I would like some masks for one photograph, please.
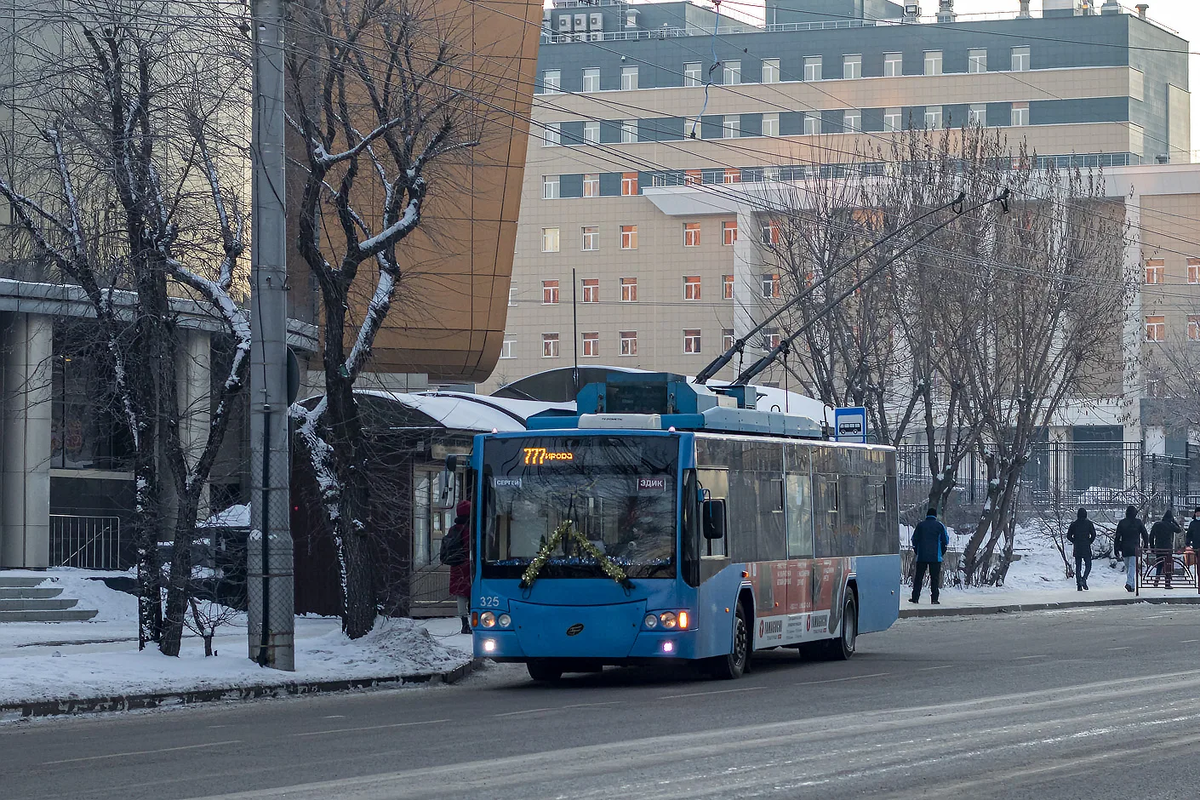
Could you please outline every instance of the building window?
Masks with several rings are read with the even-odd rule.
[[[903,58],[902,53],[884,53],[884,77],[891,77],[901,76],[903,73]]]
[[[723,68],[723,85],[733,85],[741,83],[741,61],[729,61],[724,63]]]
[[[861,78],[862,74],[861,69],[862,59],[862,55],[845,55],[843,58],[843,79],[856,79]]]
[[[697,329],[685,329],[683,332],[684,354],[697,354],[701,352],[701,332]]]
[[[1164,283],[1165,263],[1163,259],[1149,259],[1146,264],[1145,271],[1145,284],[1160,284]]]
[[[700,223],[684,223],[684,247],[695,247],[700,245]]]
[[[543,75],[543,93],[552,94],[561,92],[561,74],[560,70],[546,70]]]
[[[770,246],[779,244],[780,230],[777,222],[773,221],[769,221],[768,223],[764,224],[761,230],[761,244]]]
[[[510,286],[508,303],[509,307],[518,305],[517,304],[518,291],[516,286]]]
[[[1145,316],[1145,329],[1146,341],[1151,342],[1161,342],[1165,341],[1165,316],[1157,315],[1159,316]]]
[[[804,57],[804,81],[810,82],[822,80],[823,76],[822,71],[822,57],[817,56],[813,57]]]
[[[1187,333],[1189,341],[1200,341],[1200,315],[1187,315]]]
[[[861,111],[857,110],[849,110],[844,113],[843,122],[843,128],[845,132],[853,133],[857,133],[862,131]]]
[[[804,135],[819,135],[821,132],[821,118],[813,114],[806,114],[803,123],[803,131]]]
[[[542,253],[554,253],[559,252],[559,227],[542,228]]]
[[[582,342],[582,357],[599,357],[599,332],[586,332],[581,334]]]
[[[734,300],[734,275],[722,275],[723,289],[723,299],[728,300]]]
[[[620,227],[621,237],[621,249],[626,250],[637,250],[637,240],[638,232],[637,225],[623,225]]]
[[[740,115],[724,115],[722,125],[722,138],[738,138],[740,135]]]
[[[586,303],[599,303],[599,279],[581,279],[582,289],[582,295],[581,302]]]
[[[561,143],[561,123],[547,123],[543,129],[542,146],[545,147],[559,146]]]
[[[924,75],[938,75],[942,74],[942,51],[926,51],[924,54]]]
[[[983,73],[987,71],[987,49],[970,49],[968,53],[968,73]]]
[[[700,170],[686,170],[684,177],[684,186],[699,186],[702,182],[702,175]]]
[[[1023,47],[1014,47],[1011,51],[1011,70],[1021,72],[1030,70],[1030,49],[1027,45]]]
[[[581,251],[599,251],[599,239],[598,226],[581,226]]]
[[[637,356],[637,331],[619,331],[619,356]]]
[[[635,196],[639,194],[638,177],[638,173],[634,172],[622,173],[621,192],[622,196]]]
[[[777,58],[773,59],[765,59],[762,61],[761,82],[765,84],[776,83],[780,81],[780,59]]]
[[[621,302],[637,302],[638,298],[638,285],[637,278],[620,278],[621,298]]]
[[[551,305],[559,303],[559,280],[545,280],[542,282],[543,292],[543,304]]]
[[[779,136],[779,113],[766,113],[762,114],[761,131],[762,136],[775,137]]]
[[[683,299],[689,301],[701,300],[701,280],[699,276],[686,276],[683,278],[684,286],[684,294]]]
[[[927,106],[924,113],[924,119],[925,127],[930,130],[935,130],[943,128],[943,110],[941,106]]]
[[[516,357],[515,352],[516,339],[506,339],[502,341],[502,346],[499,358],[504,359],[512,359]]]
[[[723,235],[723,245],[730,246],[737,242],[737,222],[736,221],[725,221],[722,223]]]
[[[778,347],[781,341],[780,335],[777,329],[769,328],[761,331],[762,339],[762,350],[768,351]]]
[[[1013,103],[1011,110],[1011,125],[1015,127],[1025,126],[1029,125],[1029,108],[1028,103]]]
[[[543,188],[542,199],[559,199],[560,195],[560,181],[558,175],[544,175],[542,184]]]
[[[585,121],[583,131],[583,139],[585,143],[599,143],[600,139],[600,125],[599,121]]]
[[[583,197],[588,198],[600,197],[600,183],[599,174],[593,173],[584,175],[582,185],[583,193]]]
[[[901,109],[897,108],[887,108],[884,114],[884,132],[896,132],[901,130],[902,122],[902,118]]]
[[[638,122],[634,120],[623,121],[621,128],[621,143],[636,143],[639,141],[638,128]]]
[[[1188,258],[1186,263],[1187,281],[1190,284],[1200,284],[1200,258]]]
[[[741,182],[741,171],[737,168],[727,168],[723,171],[722,180],[723,184],[736,184]]]
[[[559,333],[542,333],[543,351],[543,358],[555,358],[559,356]]]
[[[722,334],[722,352],[727,352],[733,347],[735,339],[733,329],[723,329]]]
[[[595,92],[600,90],[600,68],[583,68],[582,89],[583,92]]]
[[[689,87],[697,86],[701,85],[701,62],[688,62],[684,64],[684,86]]]
[[[780,281],[778,273],[765,273],[761,275],[761,294],[764,299],[771,299],[780,297]]]
[[[638,77],[638,66],[629,66],[621,68],[621,90],[635,90],[639,88]]]
[[[973,125],[986,126],[987,122],[986,108],[986,104],[970,104],[968,111],[968,124]]]

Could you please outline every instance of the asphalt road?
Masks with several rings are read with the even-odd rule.
[[[1146,605],[982,617],[903,620],[888,632],[860,638],[860,653],[849,663],[806,661],[790,650],[759,655],[750,674],[732,683],[632,669],[569,677],[556,686],[533,685],[519,666],[494,666],[457,686],[395,690],[0,725],[0,796],[15,798],[115,798],[286,797],[300,800],[336,798],[578,798],[809,797],[1102,798],[1188,798],[1200,796],[1200,608]]]

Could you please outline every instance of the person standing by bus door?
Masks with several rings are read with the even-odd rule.
[[[932,604],[939,604],[940,582],[942,561],[949,544],[948,532],[945,527],[937,518],[936,509],[931,508],[923,521],[916,526],[911,539],[916,565],[911,602],[918,603],[926,570],[930,575]]]
[[[1092,544],[1096,538],[1095,526],[1087,517],[1087,510],[1079,507],[1076,520],[1072,522],[1066,535],[1067,540],[1072,543],[1076,569],[1077,591],[1088,590],[1087,579],[1090,575],[1092,564]]]
[[[1127,507],[1125,518],[1118,522],[1114,536],[1114,556],[1119,559],[1124,558],[1126,573],[1126,588],[1130,593],[1135,591],[1137,575],[1137,559],[1139,548],[1148,536],[1145,526],[1137,517],[1137,508],[1131,505]]]
[[[449,592],[456,599],[457,613],[461,620],[461,634],[470,634],[469,613],[471,585],[470,534],[470,524],[471,504],[467,499],[457,504],[455,521],[445,535],[461,543],[455,548],[461,555],[452,555],[448,561],[450,565]]]

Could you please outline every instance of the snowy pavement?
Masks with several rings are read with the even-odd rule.
[[[219,631],[214,641],[215,656],[205,658],[202,639],[187,632],[180,658],[165,658],[155,649],[137,650],[136,598],[88,578],[102,574],[77,570],[50,570],[43,574],[70,597],[81,599],[80,606],[100,610],[96,618],[90,622],[0,624],[0,704],[120,695],[188,692],[209,689],[239,688],[293,682],[376,678],[449,672],[471,661],[471,637],[458,634],[459,620],[382,619],[368,636],[352,642],[341,633],[337,618],[296,618],[296,671],[288,673],[260,668],[247,658],[248,646],[244,614]]]

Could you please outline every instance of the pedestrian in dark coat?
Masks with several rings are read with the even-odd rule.
[[[1191,547],[1195,553],[1200,554],[1200,508],[1196,508],[1185,535],[1185,546]]]
[[[1087,580],[1092,566],[1092,545],[1096,538],[1095,526],[1087,517],[1087,510],[1079,507],[1076,520],[1072,522],[1068,529],[1066,537],[1073,545],[1073,555],[1076,567],[1077,591],[1088,590]]]
[[[1154,551],[1156,574],[1161,575],[1166,574],[1166,587],[1170,589],[1173,570],[1173,558],[1176,535],[1181,531],[1181,527],[1174,519],[1172,510],[1168,509],[1161,520],[1154,523],[1150,531],[1150,543]]]
[[[462,550],[468,556],[462,562],[450,565],[449,593],[456,598],[457,612],[462,622],[461,633],[467,634],[471,632],[468,615],[469,611],[471,588],[470,531],[471,503],[465,499],[457,505],[455,521],[445,536],[460,537]]]
[[[939,597],[941,569],[943,558],[949,544],[948,532],[943,524],[937,520],[936,509],[930,508],[924,521],[916,526],[911,538],[916,569],[913,582],[913,591],[910,602],[918,603],[926,571],[930,573],[932,604],[940,604]]]
[[[1118,523],[1114,537],[1114,557],[1124,559],[1126,571],[1126,588],[1130,593],[1135,591],[1137,572],[1137,557],[1141,546],[1146,540],[1148,536],[1145,526],[1137,517],[1137,508],[1131,505],[1127,507],[1125,518]]]

